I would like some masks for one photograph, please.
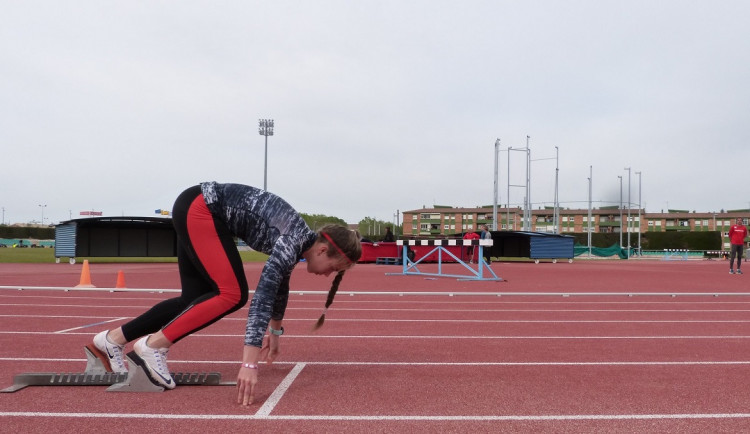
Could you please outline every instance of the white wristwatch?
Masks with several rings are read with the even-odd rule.
[[[275,330],[273,327],[269,326],[269,332],[274,335],[279,336],[283,335],[284,331],[283,325],[279,330]]]

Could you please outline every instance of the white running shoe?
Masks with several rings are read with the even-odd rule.
[[[144,362],[153,380],[168,389],[175,389],[175,382],[171,375],[166,363],[167,361],[168,348],[161,348],[157,349],[149,347],[146,343],[150,335],[142,338],[137,341],[134,346],[134,351]]]
[[[93,343],[95,348],[101,353],[99,358],[109,366],[109,370],[115,373],[127,373],[128,369],[125,363],[123,355],[123,346],[111,343],[107,338],[108,330],[105,330],[94,336]]]

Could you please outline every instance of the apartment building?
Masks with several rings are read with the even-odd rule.
[[[738,210],[714,213],[671,210],[667,212],[649,213],[642,209],[630,209],[628,219],[628,210],[615,207],[592,208],[590,221],[588,209],[559,209],[559,233],[584,233],[588,231],[606,233],[622,233],[685,231],[721,231],[724,247],[729,249],[728,230],[739,216],[747,226],[750,219],[750,210]],[[493,225],[493,207],[457,208],[446,206],[436,206],[431,208],[416,209],[403,212],[403,233],[407,236],[452,236],[471,231],[477,231],[482,224]],[[531,231],[556,233],[556,226],[554,208],[546,208],[531,211]],[[523,225],[523,210],[519,208],[498,208],[498,230],[521,230]]]

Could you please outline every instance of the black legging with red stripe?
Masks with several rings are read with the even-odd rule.
[[[162,330],[166,338],[173,343],[211,324],[245,305],[248,299],[248,285],[244,272],[242,262],[234,242],[234,238],[226,224],[213,216],[207,207],[199,185],[188,189],[177,198],[173,210],[173,222],[177,235],[177,252],[182,291],[180,296],[159,303],[143,314],[122,326],[123,334],[128,341]]]

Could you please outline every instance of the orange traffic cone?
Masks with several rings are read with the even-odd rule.
[[[84,260],[80,279],[80,283],[75,287],[95,287],[91,282],[91,280],[88,260]]]
[[[122,270],[119,270],[118,273],[116,285],[116,288],[126,288],[124,274]]]

